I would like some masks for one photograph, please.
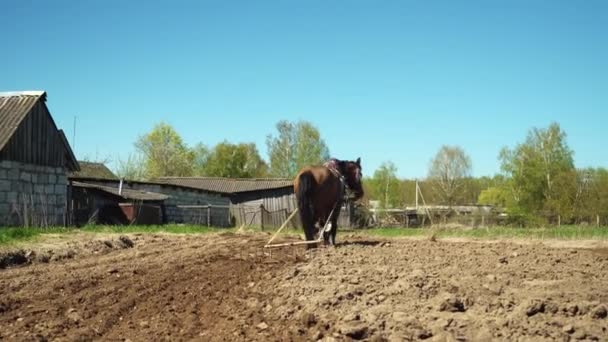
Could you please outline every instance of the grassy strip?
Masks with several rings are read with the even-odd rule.
[[[72,228],[54,227],[48,228],[26,227],[0,227],[0,245],[6,245],[18,242],[29,241],[34,240],[44,235],[51,234],[71,234],[80,232],[91,233],[115,233],[119,234],[130,233],[161,233],[184,234],[195,234],[234,231],[233,229],[215,228],[203,226],[187,225],[169,225],[147,226],[106,226],[93,225],[80,228]]]
[[[384,237],[404,237],[429,236],[433,234],[438,237],[457,237],[483,239],[517,238],[524,239],[551,239],[574,240],[593,239],[608,240],[608,227],[563,226],[552,228],[516,228],[498,227],[474,229],[387,228],[380,228],[349,231],[351,233],[365,234]],[[230,229],[191,225],[170,225],[146,226],[103,226],[93,225],[80,228],[64,228],[60,227],[44,228],[0,228],[0,245],[5,245],[23,241],[34,240],[45,234],[71,234],[79,232],[93,233],[114,233],[118,234],[133,233],[160,233],[183,234],[199,234],[219,232],[235,232],[235,228]],[[281,232],[286,235],[301,235],[302,231],[290,227]],[[260,231],[254,228],[248,231]]]
[[[155,225],[145,226],[141,225],[121,226],[100,226],[96,225],[86,226],[80,229],[73,229],[77,231],[96,233],[160,233],[183,234],[195,234],[219,232],[227,232],[235,230],[233,229],[221,228],[193,225],[183,225],[170,224],[166,225]]]
[[[516,228],[500,227],[469,229],[439,229],[417,228],[381,228],[365,230],[360,232],[367,234],[385,237],[395,237],[424,236],[434,234],[438,237],[457,237],[483,239],[517,238],[524,239],[553,239],[572,240],[595,239],[603,240],[608,239],[608,227],[560,226],[562,227],[544,228]]]

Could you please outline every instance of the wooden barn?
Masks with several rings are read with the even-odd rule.
[[[42,91],[24,91],[20,92],[0,92],[0,225],[15,225],[38,226],[67,225],[68,209],[67,172],[79,171],[79,165],[62,130],[58,129],[46,105],[46,93]]]
[[[72,196],[70,204],[72,209],[74,224],[80,226],[87,224],[107,224],[116,225],[139,224],[162,224],[165,220],[163,203],[169,196],[152,192],[128,189],[121,186],[113,187],[74,181],[70,181]]]
[[[235,225],[239,226],[243,224],[261,226],[279,226],[297,206],[295,200],[292,179],[236,179],[216,177],[164,177],[157,180],[157,182],[218,193],[229,199],[231,216]]]

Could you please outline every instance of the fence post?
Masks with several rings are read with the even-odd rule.
[[[561,215],[558,215],[558,227],[561,227]]]
[[[261,231],[264,231],[264,205],[262,204],[260,204],[260,217]]]
[[[599,215],[596,215],[596,224],[599,228],[600,224],[600,219]]]
[[[208,205],[207,208],[207,226],[210,227],[211,225],[211,220],[210,211],[211,205]]]

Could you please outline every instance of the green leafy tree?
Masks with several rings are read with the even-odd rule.
[[[167,123],[161,122],[154,127],[150,133],[140,136],[135,143],[136,150],[143,155],[145,175],[149,179],[166,176],[191,176],[193,172],[193,167],[194,153],[186,146],[177,132]]]
[[[205,176],[205,168],[208,162],[211,152],[207,146],[202,143],[199,143],[192,148],[193,158],[193,176]]]
[[[434,190],[442,203],[450,205],[455,204],[458,200],[462,200],[466,179],[470,177],[472,165],[470,159],[466,154],[463,149],[457,146],[447,146],[443,145],[431,161],[428,173],[428,179],[433,186]]]
[[[597,215],[604,219],[608,218],[608,170],[601,168],[588,168],[586,169],[577,170],[577,178],[574,205],[574,219],[575,223],[588,222],[586,223],[595,222]]]
[[[509,189],[503,186],[493,186],[488,188],[481,191],[478,197],[477,203],[483,205],[492,205],[496,207],[503,208],[509,207],[513,205],[513,201]]]
[[[513,149],[503,148],[499,156],[503,172],[511,179],[510,184],[514,202],[520,211],[530,214],[532,213],[547,212],[553,215],[558,214],[571,204],[570,193],[572,189],[571,183],[575,178],[574,174],[573,155],[566,142],[566,134],[557,123],[552,123],[548,128],[544,129],[533,128],[528,134],[525,142],[519,144]]]
[[[267,176],[268,168],[266,164],[260,156],[256,146],[252,143],[248,143],[232,144],[225,141],[216,145],[209,153],[205,159],[204,165],[202,168],[202,174],[205,176],[222,177],[237,178],[246,178],[263,177]]]
[[[363,183],[365,184],[369,183],[368,188],[370,192],[370,198],[375,199],[380,201],[380,206],[383,208],[394,208],[401,205],[400,186],[400,182],[396,176],[397,168],[394,163],[388,161],[382,163],[378,169],[374,172],[373,177],[365,182]]]
[[[144,166],[144,162],[139,154],[129,154],[126,159],[117,158],[117,163],[116,168],[114,173],[120,178],[128,180],[135,180],[137,181],[146,180],[146,176]]]
[[[282,120],[276,124],[277,136],[268,135],[266,141],[270,163],[270,175],[277,177],[290,178],[295,176],[302,167],[309,165],[318,165],[329,158],[329,150],[321,136],[319,130],[309,122],[305,121],[301,121],[294,123]]]

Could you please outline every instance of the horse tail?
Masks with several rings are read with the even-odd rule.
[[[307,241],[314,240],[314,222],[312,208],[312,202],[310,198],[313,192],[314,178],[311,172],[307,171],[302,173],[298,176],[298,186],[296,190],[296,195],[300,217]]]

